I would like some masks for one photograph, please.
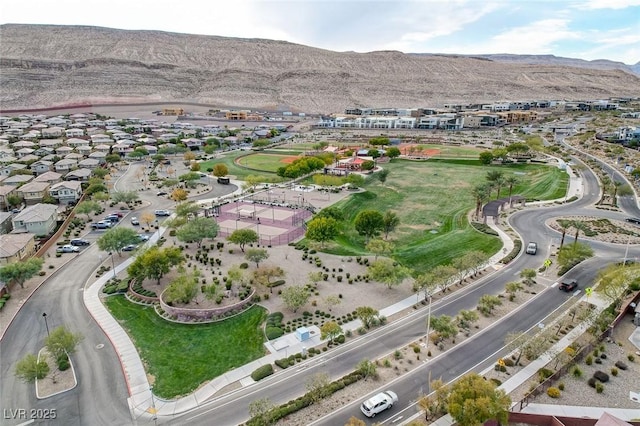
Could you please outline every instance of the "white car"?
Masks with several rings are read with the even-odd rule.
[[[381,412],[391,408],[394,404],[398,402],[397,394],[389,390],[377,394],[361,404],[361,410],[365,416],[370,418],[375,417],[375,415]]]
[[[527,247],[526,249],[526,253],[528,254],[535,255],[537,252],[537,243],[535,242],[529,242]]]
[[[77,246],[69,245],[65,245],[56,249],[57,252],[60,253],[76,253],[80,251],[80,250]]]

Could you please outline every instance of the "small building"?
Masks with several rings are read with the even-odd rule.
[[[40,203],[32,206],[27,207],[19,213],[12,219],[13,227],[13,233],[22,233],[26,232],[34,234],[37,236],[46,236],[50,234],[55,230],[57,221],[57,206],[49,204]]]
[[[180,116],[184,115],[185,112],[183,108],[163,108],[162,111],[162,115],[165,116]]]
[[[54,198],[61,204],[74,204],[80,199],[82,195],[82,191],[81,182],[77,181],[64,181],[52,185],[49,189],[49,194]]]
[[[17,190],[17,194],[23,198],[26,205],[34,205],[43,201],[44,197],[47,195],[47,191],[50,185],[48,182],[39,182],[33,181],[20,186]]]

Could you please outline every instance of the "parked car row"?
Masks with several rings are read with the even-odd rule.
[[[117,224],[124,215],[122,212],[113,212],[108,215],[102,220],[91,224],[91,229],[108,229]]]

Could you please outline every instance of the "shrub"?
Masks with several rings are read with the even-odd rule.
[[[598,357],[597,359],[596,357],[594,362],[597,364],[602,364],[602,360]]]
[[[602,383],[598,382],[596,382],[595,387],[597,393],[602,393],[604,389],[604,387]]]
[[[561,391],[564,391],[565,387],[564,383],[562,382],[561,381],[558,385],[558,389]]]
[[[334,341],[340,344],[344,343],[345,341],[345,336],[346,335],[342,334],[340,335],[334,339]]]
[[[561,394],[561,392],[558,388],[552,387],[551,387],[547,389],[547,395],[552,398],[559,398]]]
[[[65,357],[57,361],[58,369],[61,371],[65,371],[70,367],[70,363],[68,357]]]
[[[500,386],[502,384],[501,380],[500,380],[496,378],[491,378],[490,381],[495,384],[496,387]]]
[[[587,382],[590,387],[595,388],[596,386],[596,379],[594,377],[590,377],[592,378],[588,379],[588,382]]]
[[[586,365],[590,365],[589,366],[593,364],[593,357],[590,355],[588,355],[585,360]]]
[[[600,354],[600,358],[604,360],[607,359],[607,355],[605,353],[601,353],[603,354]]]
[[[513,360],[510,358],[505,358],[507,359],[503,359],[505,366],[509,367],[513,367],[515,364],[514,360]]]
[[[279,359],[275,361],[275,363],[279,368],[284,369],[288,368],[290,364],[289,359],[287,358],[282,358],[284,359]]]
[[[285,280],[278,280],[269,284],[268,287],[272,288],[275,287],[281,286],[285,284]]]
[[[610,370],[612,376],[617,376],[618,374],[618,369],[614,367]]]
[[[258,368],[251,373],[251,376],[254,381],[259,381],[266,377],[273,374],[274,370],[273,371],[273,367],[271,364],[267,364]]]
[[[241,269],[248,269],[249,266],[247,262],[244,262],[239,265],[240,270]]]
[[[421,350],[420,346],[416,345],[414,345],[413,348],[414,353],[420,353],[421,351]]]
[[[627,370],[628,366],[623,362],[621,361],[617,361],[614,366],[621,370]]]
[[[538,370],[538,372],[539,382],[543,382],[545,380],[553,374],[553,371],[550,370],[545,368],[542,368]]]
[[[605,373],[603,371],[597,370],[593,375],[594,378],[601,382],[605,383],[609,381],[609,376]]]
[[[627,358],[630,362],[634,362],[635,357],[634,356],[633,354],[629,354],[628,353]]]
[[[268,340],[272,340],[282,336],[285,332],[279,327],[269,326],[265,328],[265,333]]]

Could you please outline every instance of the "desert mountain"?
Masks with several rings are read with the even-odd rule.
[[[517,99],[594,99],[615,96],[640,96],[640,77],[622,70],[608,70],[513,62],[500,62],[484,58],[405,54],[392,51],[364,53],[336,52],[280,41],[180,34],[152,31],[128,31],[96,27],[21,25],[8,24],[0,26],[0,107],[4,109],[35,108],[83,103],[136,102],[196,102],[218,106],[317,112],[339,112],[350,106],[402,107],[435,106],[448,102],[474,102]]]

